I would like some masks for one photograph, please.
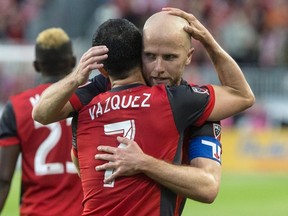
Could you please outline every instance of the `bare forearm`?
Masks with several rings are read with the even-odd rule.
[[[43,124],[46,124],[67,118],[69,114],[73,110],[71,105],[69,106],[68,102],[70,98],[79,85],[77,81],[76,81],[71,74],[63,79],[53,84],[44,91],[41,96],[40,100],[37,104],[33,109],[32,115],[35,120]]]
[[[248,99],[253,99],[254,97],[253,93],[240,68],[238,65],[230,55],[224,50],[221,47],[210,34],[207,35],[205,39],[201,42],[205,48],[214,66],[219,78],[220,83],[221,82],[222,86],[226,86],[231,88],[235,90],[239,94],[244,97]]]
[[[90,72],[95,69],[99,69],[103,67],[103,63],[97,63],[100,62],[108,57],[107,53],[108,51],[107,47],[103,46],[96,46],[91,48],[83,54],[77,67],[73,72],[63,79],[52,85],[44,91],[40,99],[40,101],[34,108],[32,114],[33,118],[37,121],[43,124],[48,124],[68,117],[69,113],[73,111],[72,105],[68,102],[70,98],[76,89],[81,85],[85,84],[89,78]]]
[[[173,191],[186,197],[194,200],[206,203],[212,203],[214,200],[218,192],[220,179],[215,178],[212,174],[202,169],[194,167],[188,166],[178,165],[174,165],[154,158],[146,155],[141,164],[139,169],[148,176],[157,182]]]
[[[220,81],[222,85],[220,86],[214,86],[215,96],[215,108],[208,119],[214,121],[224,119],[231,116],[241,112],[247,109],[253,105],[255,101],[254,95],[242,71],[238,65],[229,54],[225,52],[209,33],[201,42],[206,49],[207,53],[208,53],[218,75]],[[229,109],[224,109],[223,104],[225,104],[225,107],[229,107]]]
[[[209,159],[201,158],[191,160],[190,166],[176,165],[154,158],[144,153],[140,148],[135,141],[122,137],[117,137],[118,142],[128,145],[124,148],[117,148],[109,146],[98,146],[98,150],[106,153],[94,155],[96,159],[108,161],[105,163],[96,167],[97,172],[109,169],[113,169],[115,170],[112,175],[105,180],[105,182],[109,182],[121,176],[131,176],[139,173],[143,173],[158,183],[168,188],[178,194],[180,194],[188,198],[202,202],[209,203],[213,202],[217,195],[219,188],[221,177],[221,167],[219,163]],[[115,161],[112,164],[111,161]]]

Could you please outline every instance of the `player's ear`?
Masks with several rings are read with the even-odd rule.
[[[33,61],[33,65],[36,71],[36,72],[40,72],[40,68],[39,63],[38,61]]]
[[[193,54],[195,49],[194,49],[192,46],[189,50],[185,64],[188,65],[190,64]]]
[[[108,77],[108,73],[104,68],[100,68],[98,69],[103,76]]]

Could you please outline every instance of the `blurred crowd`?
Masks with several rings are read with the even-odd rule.
[[[193,14],[208,28],[223,47],[236,59],[239,64],[245,64],[261,66],[287,65],[288,61],[288,0],[144,0],[99,0],[95,1],[87,0],[4,0],[0,0],[0,40],[15,43],[25,43],[33,40],[35,35],[44,28],[58,24],[69,32],[68,33],[76,38],[91,38],[91,35],[98,24],[110,17],[124,17],[129,19],[141,28],[144,22],[148,16],[166,6],[171,6],[178,7]],[[194,56],[194,64],[204,64],[208,61],[206,55],[200,51]],[[195,43],[196,50],[199,44]]]
[[[84,52],[86,48],[91,46],[91,39],[95,30],[101,23],[110,18],[127,18],[141,29],[145,21],[149,16],[167,6],[177,7],[195,15],[209,30],[224,49],[238,62],[240,66],[254,68],[270,68],[274,75],[274,67],[283,68],[288,67],[288,0],[282,0],[20,0],[19,0],[0,0],[0,44],[29,44],[33,45],[37,34],[45,28],[52,27],[62,27],[78,45],[81,40],[81,46],[77,46],[76,53],[78,57]],[[19,66],[12,72],[14,65],[2,63],[0,58],[0,92],[6,92],[0,95],[0,114],[1,112],[1,104],[7,100],[8,96],[30,87],[37,81],[31,62]],[[203,83],[204,78],[211,78],[211,71],[205,74],[205,68],[210,67],[211,63],[204,50],[196,40],[192,43],[196,51],[193,55],[192,63],[188,69],[190,72],[184,75],[185,79],[197,83]],[[264,73],[262,69],[261,81],[258,75],[249,80],[257,93],[263,92],[260,87],[264,84],[281,89],[281,76],[279,81],[275,78],[274,83],[270,84],[262,77]],[[267,111],[263,112],[264,106],[256,106],[248,116],[258,117],[252,119],[261,127],[267,124]],[[241,116],[234,118],[232,123],[240,122],[246,119]],[[288,123],[288,112],[286,118]]]

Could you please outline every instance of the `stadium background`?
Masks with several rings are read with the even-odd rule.
[[[48,27],[62,27],[70,36],[74,43],[74,49],[79,60],[82,53],[91,46],[91,38],[97,26],[108,18],[125,17],[141,28],[145,20],[153,13],[160,10],[165,5],[178,7],[194,14],[211,32],[224,49],[237,61],[243,70],[256,96],[257,101],[254,107],[234,117],[223,121],[223,132],[222,136],[223,152],[223,174],[220,192],[215,202],[211,205],[200,204],[192,201],[188,201],[183,215],[211,215],[234,216],[267,215],[287,216],[288,210],[288,110],[288,0],[280,0],[169,0],[94,0],[0,0],[0,112],[9,96],[32,86],[37,82],[38,77],[32,66],[34,55],[34,41],[38,33]],[[185,78],[196,83],[209,83],[218,84],[217,77],[211,64],[205,52],[199,43],[193,41],[196,49],[192,63],[185,72]],[[19,170],[15,175],[8,202],[2,215],[7,216],[17,215],[17,207],[19,199]]]

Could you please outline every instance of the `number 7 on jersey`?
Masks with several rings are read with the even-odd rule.
[[[123,121],[115,123],[104,125],[104,131],[105,135],[108,135],[123,134],[123,136],[129,139],[134,140],[136,130],[135,125],[135,121],[133,120],[125,120],[127,121]],[[107,177],[111,176],[114,171],[114,169],[108,169],[105,171],[104,178],[104,179],[109,178]],[[112,181],[108,183],[104,183],[103,187],[114,187],[115,180]],[[120,143],[118,147],[119,148],[124,148],[126,144]]]

